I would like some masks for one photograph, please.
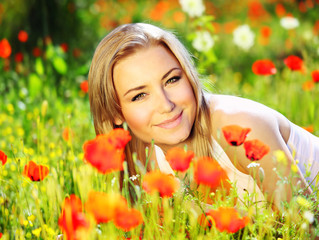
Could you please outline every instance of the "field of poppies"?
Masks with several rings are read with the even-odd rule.
[[[122,0],[118,1],[107,0],[27,1],[16,0],[0,2],[0,216],[0,239],[7,239],[314,239],[319,236],[318,177],[313,183],[313,193],[306,197],[298,186],[291,186],[295,197],[289,202],[282,202],[281,211],[274,211],[267,202],[258,202],[257,193],[238,196],[235,183],[231,182],[223,169],[216,160],[206,157],[198,157],[185,149],[172,148],[165,157],[177,175],[167,175],[156,170],[148,172],[138,159],[133,155],[138,175],[129,176],[125,159],[124,148],[131,138],[127,129],[117,129],[105,135],[95,136],[89,105],[87,75],[94,49],[101,38],[117,25],[133,22],[148,22],[173,31],[193,55],[198,70],[202,77],[202,82],[207,91],[244,97],[260,102],[280,112],[293,122],[319,137],[319,0],[243,0],[239,1],[205,0],[161,0],[139,1]],[[255,130],[235,125],[222,128],[220,138],[225,138],[230,145],[245,149],[247,157],[252,160],[249,167],[258,173],[259,181],[263,181],[263,169],[258,166],[258,160],[269,153],[268,146],[259,141],[246,141],[246,135]],[[287,161],[281,152],[275,152],[273,157],[280,180],[277,185],[288,184],[296,173],[296,163],[291,166],[291,178],[282,177],[281,168]],[[154,149],[145,149],[147,157]],[[123,179],[123,188],[118,184]]]

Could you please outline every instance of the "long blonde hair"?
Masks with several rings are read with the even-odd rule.
[[[212,147],[212,131],[209,107],[204,97],[198,74],[192,60],[191,56],[183,45],[174,34],[152,25],[143,23],[136,23],[122,25],[113,30],[100,42],[95,51],[91,65],[88,78],[89,84],[89,96],[91,111],[93,118],[96,134],[104,134],[119,126],[115,125],[115,118],[123,118],[119,101],[114,85],[113,72],[116,63],[144,48],[161,45],[165,47],[176,57],[187,77],[192,87],[197,105],[197,110],[195,119],[191,133],[192,141],[192,146],[196,156],[213,156]],[[139,160],[144,164],[146,159],[145,154],[145,147],[148,145],[140,140],[131,132],[132,139],[126,147],[126,160],[128,165],[129,175],[136,175],[132,154],[136,152]]]

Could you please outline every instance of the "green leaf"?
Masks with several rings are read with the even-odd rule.
[[[44,68],[43,63],[41,59],[42,58],[36,58],[35,67],[36,72],[40,75],[43,75],[44,73]]]
[[[40,91],[41,93],[42,86],[42,82],[38,75],[34,73],[33,73],[29,75],[29,91],[30,97],[34,98],[37,94],[39,94]]]
[[[53,58],[53,65],[57,72],[63,75],[65,75],[67,72],[67,64],[64,60],[64,59],[58,56]]]

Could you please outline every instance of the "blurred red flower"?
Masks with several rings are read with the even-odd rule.
[[[272,30],[269,26],[263,26],[260,30],[261,34],[263,38],[269,38],[271,36]]]
[[[0,150],[0,160],[2,163],[3,166],[7,161],[7,156],[4,152]]]
[[[252,68],[253,73],[257,75],[272,75],[276,73],[277,72],[276,68],[274,64],[271,60],[265,59],[261,60],[258,60],[253,63]]]
[[[74,135],[73,131],[68,127],[65,127],[63,130],[62,134],[62,138],[67,142],[72,139],[70,138],[74,136]]]
[[[185,150],[178,147],[175,147],[168,150],[166,155],[166,159],[169,163],[173,170],[178,171],[184,172],[185,171],[189,168],[190,164],[190,163],[194,157],[194,152],[190,151],[185,151]]]
[[[313,82],[318,83],[319,83],[319,70],[316,70],[312,71],[311,75],[312,77]]]
[[[242,144],[245,140],[247,136],[247,134],[252,130],[249,128],[243,128],[237,125],[229,125],[222,128],[222,131],[225,138],[228,143],[233,146],[238,146]]]
[[[0,231],[0,238],[2,238],[2,234],[3,235]]]
[[[41,56],[42,52],[40,48],[39,47],[35,47],[34,49],[33,47],[32,53],[34,57],[37,57]]]
[[[307,81],[305,81],[302,85],[302,89],[305,91],[310,91],[315,87],[315,83],[311,80]]]
[[[0,42],[0,57],[3,58],[8,58],[11,54],[12,50],[10,45],[7,39],[2,39]]]
[[[214,189],[216,188],[223,187],[230,190],[230,186],[229,179],[226,173],[222,167],[221,167],[217,161],[209,157],[202,157],[198,159],[198,160],[194,162],[194,177],[195,181],[199,184],[202,184],[209,187]]]
[[[70,197],[66,198],[65,199],[62,206],[62,212],[58,220],[58,224],[61,229],[62,229],[63,233],[66,237],[67,240],[74,240],[85,239],[83,235],[83,229],[85,231],[84,232],[88,232],[90,228],[90,224],[88,219],[86,215],[82,212],[82,203],[80,199],[75,195],[71,194]]]
[[[214,226],[221,232],[235,233],[246,226],[250,221],[249,217],[246,216],[241,218],[239,214],[235,208],[229,207],[220,207],[217,209],[212,209],[207,212],[206,215],[208,218],[208,223],[211,222],[215,222]]]
[[[125,146],[131,138],[128,131],[119,128],[112,130],[107,136],[106,134],[102,135],[98,135],[95,139],[91,140],[85,142],[83,146],[84,154],[84,159],[90,163],[93,166],[100,172],[104,174],[114,171],[118,171],[123,170],[124,152],[124,148]]]
[[[88,82],[86,79],[84,82],[83,80],[80,84],[80,86],[81,90],[85,93],[88,93],[89,88],[88,83]]]
[[[275,11],[278,17],[283,17],[286,13],[285,7],[280,3],[279,2],[276,6]]]
[[[268,17],[268,13],[265,9],[260,1],[256,0],[254,1],[250,1],[248,5],[248,15],[249,17],[252,21],[257,20],[262,20]]]
[[[303,71],[303,61],[300,57],[292,55],[291,55],[284,59],[284,61],[285,65],[290,69],[294,71]]]
[[[62,48],[63,52],[67,52],[69,48],[68,44],[66,43],[62,43],[61,45],[60,43],[61,50]]]
[[[114,224],[119,228],[125,231],[129,231],[141,224],[143,223],[143,218],[141,212],[136,209],[131,208],[133,209],[125,208],[127,209],[122,209],[117,212],[114,219]]]
[[[15,54],[15,61],[18,62],[22,62],[24,58],[23,53],[19,52]]]
[[[113,193],[109,194],[102,192],[98,192],[92,191],[88,193],[88,198],[85,204],[85,210],[89,213],[93,214],[95,219],[97,223],[106,223],[113,220],[117,214],[118,211],[127,209],[127,203],[126,199],[119,194]]]
[[[179,187],[179,183],[175,177],[174,176],[163,173],[158,170],[153,171],[149,172],[143,177],[142,185],[143,189],[148,193],[151,194],[155,192],[158,192],[161,197],[170,197],[177,191]]]
[[[170,6],[168,1],[161,1],[163,0],[159,1],[151,11],[150,14],[150,18],[155,21],[159,21],[163,18],[164,14],[168,11],[169,7]]]
[[[39,165],[32,161],[29,161],[28,164],[27,164],[24,166],[23,175],[29,178],[30,180],[35,181],[40,181],[47,177],[49,173],[49,168],[43,165]]]
[[[316,20],[315,25],[314,23],[313,31],[314,35],[319,35],[319,20]]]
[[[26,42],[28,39],[28,33],[26,31],[22,30],[20,32],[19,30],[18,36],[18,40],[21,42]]]
[[[257,139],[253,140],[246,141],[244,142],[244,146],[247,158],[253,161],[258,160],[259,160],[265,156],[270,150],[269,146],[268,146],[259,140]]]
[[[309,125],[307,126],[303,126],[302,128],[311,133],[314,133],[314,126],[313,125]]]

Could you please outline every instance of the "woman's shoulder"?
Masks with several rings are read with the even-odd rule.
[[[255,101],[248,99],[236,96],[227,95],[211,94],[205,94],[205,98],[207,99],[210,109],[212,118],[212,124],[214,131],[223,127],[223,126],[236,124],[244,127],[248,127],[252,129],[257,129],[262,134],[266,134],[270,131],[273,131],[274,134],[279,133],[286,143],[288,141],[290,130],[290,125],[288,119],[278,112],[270,108],[265,105]]]

